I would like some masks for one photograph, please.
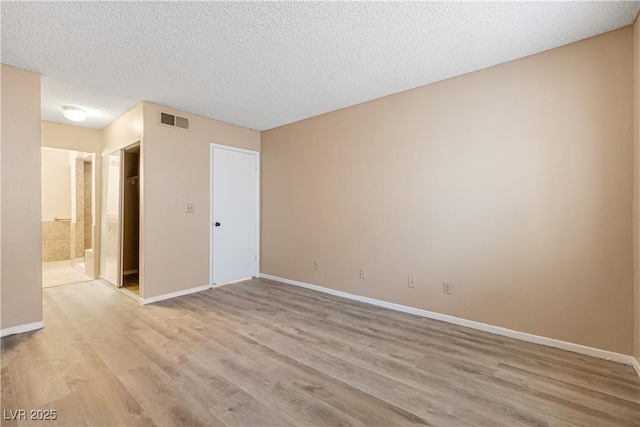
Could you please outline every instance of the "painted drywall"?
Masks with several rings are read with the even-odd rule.
[[[263,132],[261,136],[262,203],[261,266],[262,273],[534,334],[626,354],[633,353],[633,253],[632,224],[633,160],[633,35],[631,26],[606,34],[529,57]],[[443,281],[453,282],[453,295],[443,294]],[[408,275],[415,275],[415,290],[407,286]],[[367,279],[359,279],[360,268],[367,269]],[[314,271],[313,260],[320,262],[320,271]]]
[[[42,221],[52,221],[55,217],[66,218],[71,218],[71,178],[69,160],[69,153],[66,151],[47,148],[43,148],[41,153],[42,189]]]
[[[41,121],[42,133],[42,146],[45,147],[100,154],[102,149],[102,132],[98,130],[46,121]]]
[[[139,141],[141,154],[144,146],[143,137],[143,103],[141,103],[117,119],[102,130],[102,155],[104,156],[127,147]],[[139,265],[140,295],[144,296],[144,254],[140,252]],[[144,182],[141,168],[139,186],[140,194],[144,193]],[[144,224],[141,220],[140,225],[140,243],[142,243],[144,238]]]
[[[41,322],[43,318],[42,308],[41,229],[41,177],[40,162],[41,157],[40,134],[40,75],[2,64],[0,74],[2,124],[1,129],[1,180],[1,238],[0,281],[0,329],[4,329]]]
[[[260,132],[146,102],[144,106],[144,140],[142,152],[143,197],[142,222],[144,265],[144,297],[149,298],[209,284],[210,186],[210,144],[215,143],[258,151],[260,147]],[[159,124],[159,110],[189,118],[190,126],[188,131]],[[185,204],[195,204],[195,213],[185,213]]]
[[[54,148],[91,153],[94,155],[93,169],[93,178],[95,182],[94,188],[95,194],[93,210],[94,213],[92,226],[93,236],[92,246],[94,254],[94,265],[96,266],[91,277],[96,278],[98,271],[100,256],[100,223],[101,219],[100,215],[102,184],[101,186],[102,166],[101,158],[102,148],[102,131],[70,125],[61,124],[47,121],[41,121],[41,143],[42,147]]]
[[[633,25],[633,67],[634,85],[633,89],[634,99],[634,133],[633,137],[634,145],[634,171],[633,186],[634,190],[633,195],[633,237],[634,259],[634,351],[634,357],[640,361],[640,19],[637,18]]]
[[[143,132],[143,103],[141,103],[111,123],[102,130],[102,154],[103,156],[126,147],[141,140]]]

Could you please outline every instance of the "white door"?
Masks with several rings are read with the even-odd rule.
[[[249,151],[229,148],[212,147],[211,153],[212,177],[212,265],[212,284],[218,284],[259,275],[258,274],[258,153]]]
[[[103,157],[102,178],[102,220],[100,277],[115,286],[120,287],[121,283],[120,265],[121,255],[120,245],[121,245],[120,235],[121,225],[121,205],[120,201],[121,195],[121,154],[119,150]]]

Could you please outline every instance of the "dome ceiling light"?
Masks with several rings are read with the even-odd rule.
[[[87,117],[87,112],[83,109],[77,107],[67,106],[63,106],[63,115],[68,119],[75,122],[79,122],[84,121]]]

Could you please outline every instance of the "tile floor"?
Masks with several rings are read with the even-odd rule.
[[[43,262],[43,288],[51,287],[93,280],[90,277],[82,273],[76,269],[70,264],[70,260]]]

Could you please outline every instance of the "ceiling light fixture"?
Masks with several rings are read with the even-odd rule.
[[[77,122],[84,121],[87,117],[87,112],[81,108],[69,106],[63,106],[63,115],[68,119],[72,121]]]

